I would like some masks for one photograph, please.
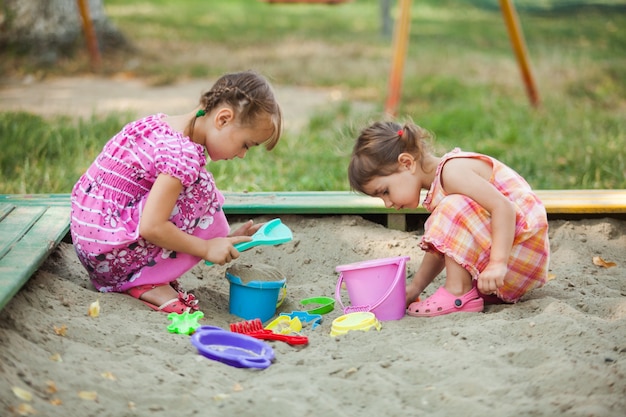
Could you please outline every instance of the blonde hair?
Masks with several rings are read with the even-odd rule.
[[[353,148],[352,154],[348,169],[348,177],[351,189],[365,194],[363,187],[376,177],[387,176],[397,172],[399,167],[398,156],[403,153],[410,153],[423,168],[424,156],[429,153],[428,142],[432,137],[428,131],[411,122],[403,124],[391,121],[375,122],[361,131]]]
[[[278,142],[282,133],[282,125],[283,119],[281,109],[275,98],[271,85],[263,76],[253,71],[245,71],[226,74],[219,78],[210,89],[200,97],[199,105],[207,114],[220,105],[227,105],[232,108],[240,126],[251,127],[263,116],[268,115],[271,119],[274,131],[264,143],[267,150],[272,150]],[[194,117],[190,122],[187,130],[192,137],[196,118]]]

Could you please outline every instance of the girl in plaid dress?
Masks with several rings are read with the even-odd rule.
[[[355,144],[348,170],[349,181],[353,190],[382,199],[386,206],[398,209],[419,207],[421,189],[428,190],[423,205],[430,213],[420,245],[425,252],[423,260],[407,289],[407,313],[412,316],[427,317],[459,312],[482,312],[486,303],[515,303],[527,292],[544,284],[547,278],[549,257],[548,222],[545,208],[526,181],[512,169],[492,157],[472,152],[463,152],[457,148],[441,157],[434,156],[427,148],[428,132],[413,123],[377,122],[362,131]],[[419,295],[445,269],[445,284],[423,301],[416,301]]]
[[[244,157],[250,148],[263,144],[269,151],[278,143],[282,129],[282,115],[271,88],[265,78],[251,71],[223,75],[200,99],[199,105],[189,113],[178,115],[155,114],[130,123],[106,143],[101,153],[73,187],[71,198],[71,236],[79,259],[86,269],[93,284],[100,292],[122,292],[139,299],[154,310],[179,313],[197,309],[197,299],[180,288],[177,279],[203,259],[222,265],[240,256],[233,244],[251,240],[250,236],[261,226],[249,221],[231,233],[222,208],[224,198],[206,167],[205,151],[212,161]]]

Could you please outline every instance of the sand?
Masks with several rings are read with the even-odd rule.
[[[455,314],[433,318],[412,318],[382,322],[381,331],[353,332],[332,338],[329,334],[333,319],[343,314],[339,307],[325,315],[319,327],[302,329],[310,344],[296,347],[279,341],[268,342],[275,352],[275,363],[263,370],[237,368],[199,356],[187,335],[167,332],[168,315],[148,310],[141,302],[121,294],[98,294],[89,282],[69,243],[63,242],[0,314],[0,414],[11,416],[36,410],[38,416],[237,416],[247,414],[262,416],[404,416],[409,415],[454,416],[512,415],[623,416],[626,411],[626,283],[625,274],[626,222],[608,218],[577,221],[551,220],[552,280],[514,305],[489,306],[483,313]],[[410,278],[423,256],[417,245],[420,232],[395,231],[356,216],[285,216],[281,218],[294,232],[294,241],[276,247],[260,246],[243,253],[236,262],[271,265],[281,270],[287,278],[287,298],[276,313],[305,309],[298,301],[311,296],[333,296],[338,276],[335,267],[359,261],[408,255],[407,273]],[[182,284],[198,296],[205,316],[199,323],[226,328],[242,319],[228,313],[229,285],[224,273],[228,266],[207,266],[201,263],[181,278]],[[595,255],[618,264],[609,268],[597,266],[591,261]],[[99,317],[88,316],[88,306],[97,299],[101,307]],[[16,387],[33,395],[27,402],[13,392]],[[441,276],[425,291],[428,296],[443,282]],[[343,304],[350,305],[348,293],[342,290]],[[67,329],[61,336],[54,329]]]
[[[626,221],[602,218],[576,221],[550,220],[552,280],[514,305],[489,306],[483,313],[456,314],[432,318],[412,318],[383,322],[381,331],[353,332],[335,338],[329,335],[333,320],[343,314],[338,305],[315,330],[305,326],[302,333],[309,338],[309,345],[296,347],[280,342],[268,342],[275,352],[275,362],[265,370],[235,368],[200,356],[186,335],[169,333],[167,314],[156,313],[128,295],[96,293],[69,243],[64,241],[0,313],[0,416],[168,416],[443,416],[626,416]],[[407,277],[411,277],[423,255],[416,245],[421,232],[397,232],[356,216],[285,216],[281,219],[293,230],[294,241],[275,247],[258,247],[243,253],[236,262],[280,268],[287,279],[288,295],[276,314],[304,309],[299,300],[315,296],[334,296],[338,265],[381,258],[408,256]],[[0,87],[0,109],[27,110],[47,115],[61,113],[79,116],[116,110],[145,113],[186,111],[207,83],[192,81],[155,89],[133,80],[109,80],[93,77],[12,83]],[[201,263],[180,279],[198,298],[205,316],[199,323],[227,328],[242,319],[229,313],[229,284],[224,275],[228,266],[207,266]],[[333,103],[340,93],[278,86],[277,93],[286,110],[287,127],[293,130],[305,125],[310,112]],[[89,317],[88,308],[96,300],[101,306],[99,317]],[[593,265],[596,255],[617,265],[609,268]],[[444,280],[440,276],[424,293],[429,296]],[[343,304],[350,305],[347,292],[342,291]],[[231,218],[233,227],[247,219]],[[270,217],[255,217],[255,222],[268,221]]]

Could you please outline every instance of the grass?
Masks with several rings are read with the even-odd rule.
[[[516,1],[542,103],[538,110],[530,106],[496,1],[470,2],[427,0],[413,3],[411,11],[411,32],[398,117],[411,119],[434,133],[437,153],[456,147],[490,154],[515,168],[536,189],[626,188],[626,40],[624,2],[600,2],[606,7],[596,8],[569,1]],[[282,190],[347,190],[346,168],[353,140],[363,124],[382,116],[392,55],[392,40],[382,34],[379,0],[360,0],[338,5],[284,5],[245,0],[186,0],[182,3],[162,0],[106,0],[105,7],[110,18],[139,51],[133,55],[105,51],[104,76],[122,72],[158,85],[186,78],[214,78],[227,71],[254,68],[267,75],[274,84],[337,88],[346,92],[347,100],[312,117],[307,127],[298,133],[289,132],[271,155],[255,148],[243,161],[211,162],[210,167],[222,189],[235,191]],[[79,121],[62,118],[45,119],[29,114],[1,113],[0,138],[4,147],[0,159],[0,193],[67,193],[108,138],[133,116],[125,114],[112,114]],[[55,68],[42,68],[24,57],[7,52],[0,67],[7,75],[83,75],[90,67],[83,50],[74,58],[61,60]],[[358,100],[373,103],[376,110],[365,113],[355,104]],[[549,8],[550,3],[568,7]]]
[[[26,113],[0,113],[0,138],[2,138],[2,153],[0,153],[0,193],[68,193],[76,181],[103,147],[103,137],[109,137],[116,133],[125,115],[113,114],[105,117],[74,121],[67,117],[59,117],[52,120],[47,120],[40,116]]]

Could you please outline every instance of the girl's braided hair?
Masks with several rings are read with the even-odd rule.
[[[282,112],[275,98],[271,85],[263,76],[253,71],[244,71],[233,73],[225,74],[216,81],[210,90],[203,94],[200,98],[199,104],[204,112],[209,113],[220,105],[227,105],[232,108],[240,126],[249,127],[253,126],[261,116],[269,115],[273,125],[273,133],[265,142],[266,149],[271,150],[275,147],[282,133]],[[192,137],[196,118],[193,118],[188,127],[189,136]]]

